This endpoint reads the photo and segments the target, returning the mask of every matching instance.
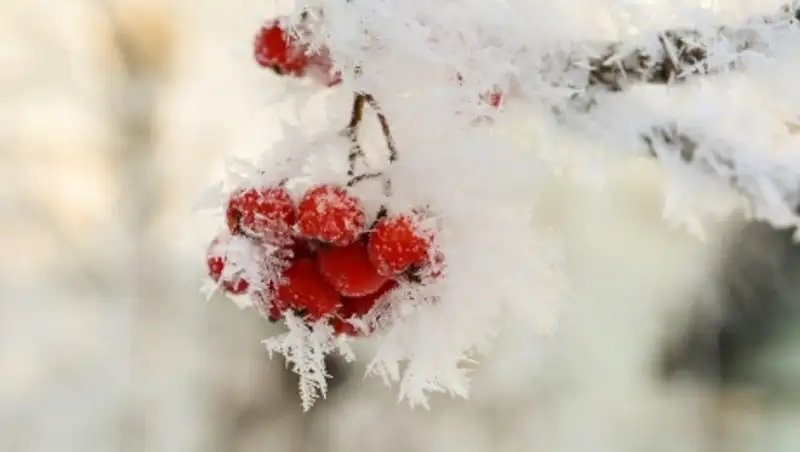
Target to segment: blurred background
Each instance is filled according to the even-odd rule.
[[[720,236],[701,246],[693,237],[668,229],[660,222],[661,193],[655,165],[645,162],[621,171],[618,183],[601,193],[585,185],[560,186],[553,205],[591,205],[580,212],[558,207],[552,218],[568,239],[577,296],[555,336],[545,338],[528,331],[505,330],[477,373],[472,401],[433,397],[431,411],[412,410],[396,401],[396,389],[363,377],[365,365],[331,361],[331,393],[308,414],[301,414],[295,379],[278,358],[270,360],[259,342],[279,329],[218,295],[209,300],[199,291],[205,275],[204,251],[220,220],[193,211],[205,188],[221,178],[227,157],[261,151],[277,138],[277,124],[285,111],[269,99],[281,89],[279,80],[252,64],[249,45],[255,29],[274,9],[270,2],[197,0],[0,0],[0,341],[0,452],[158,452],[443,451],[536,450],[552,452],[655,451],[800,451],[800,322],[795,322],[798,257],[787,237],[761,225],[720,227]],[[705,317],[686,308],[705,296],[707,286],[714,286],[713,297],[735,314]]]

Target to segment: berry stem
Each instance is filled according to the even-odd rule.
[[[382,177],[385,174],[382,172],[376,172],[372,173],[364,173],[354,177],[350,179],[348,183],[347,182],[347,187],[352,187],[361,182],[365,180],[373,179]]]
[[[364,94],[356,93],[354,97],[353,106],[352,105],[350,120],[344,132],[352,144],[348,156],[348,164],[349,162],[348,173],[348,177],[354,177],[355,175],[357,161],[359,157],[365,157],[364,151],[359,142],[357,134],[359,126],[363,119],[364,108],[366,100]]]
[[[358,129],[363,119],[364,106],[367,104],[373,109],[379,122],[389,153],[389,164],[394,163],[398,157],[397,147],[388,121],[376,99],[371,94],[365,93],[355,93],[350,120],[344,132],[351,142],[351,149],[348,156],[349,165],[348,170],[348,175],[352,179],[346,184],[349,188],[364,180],[376,178],[384,176],[384,173],[367,173],[356,176],[356,165],[359,157],[366,157],[358,140]],[[391,195],[391,181],[384,177],[383,189],[384,193],[387,197]]]
[[[389,123],[380,106],[371,94],[363,94],[366,101],[373,110],[374,110],[381,127],[386,143],[390,153],[389,156],[389,163],[392,163],[396,161],[398,157],[397,147],[393,137]]]

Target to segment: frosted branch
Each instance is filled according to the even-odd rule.
[[[540,77],[532,83],[520,82],[521,91],[532,93],[550,107],[560,122],[574,125],[583,115],[597,107],[599,95],[624,91],[633,85],[642,83],[669,85],[685,82],[697,76],[717,75],[734,70],[742,70],[773,57],[780,46],[784,48],[800,35],[800,6],[785,5],[776,14],[752,18],[740,26],[720,26],[704,29],[685,28],[665,31],[653,36],[625,42],[574,45],[561,53],[543,55],[538,71]],[[787,225],[797,223],[792,210],[797,206],[800,189],[800,178],[791,168],[770,160],[764,149],[750,149],[745,152],[732,143],[719,146],[718,142],[706,144],[703,137],[671,124],[658,124],[639,132],[643,151],[663,162],[665,158],[679,159],[706,173],[722,179],[749,201],[755,216],[769,219],[775,224]],[[747,165],[740,161],[747,152],[758,154],[762,161],[757,168],[752,168],[752,157],[747,155]],[[615,118],[605,118],[611,127]],[[619,121],[629,121],[627,117],[619,117]]]
[[[713,75],[745,67],[749,61],[771,56],[773,46],[787,36],[799,32],[800,7],[785,5],[777,14],[752,18],[740,27],[722,26],[705,30],[690,28],[670,30],[632,42],[598,43],[581,43],[563,51],[542,55],[535,69],[540,75],[533,86],[525,86],[528,82],[520,82],[524,91],[535,91],[539,97],[548,97],[548,91],[555,91],[561,98],[567,90],[568,105],[560,106],[556,99],[547,99],[560,115],[568,110],[587,111],[597,104],[595,97],[598,92],[619,92],[636,83],[669,84],[682,82],[698,75]],[[521,59],[528,59],[531,55],[521,55]]]

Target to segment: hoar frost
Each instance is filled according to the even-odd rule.
[[[569,292],[556,234],[536,227],[536,195],[542,181],[569,167],[599,171],[617,161],[641,156],[661,159],[670,184],[665,212],[700,236],[703,232],[694,216],[730,214],[736,208],[780,226],[797,225],[798,159],[796,135],[766,126],[767,119],[779,124],[796,121],[800,95],[793,78],[798,63],[786,58],[798,45],[796,10],[792,7],[737,23],[691,23],[693,17],[712,17],[694,2],[682,1],[684,24],[652,24],[646,8],[618,6],[613,9],[585,1],[393,0],[373,1],[320,0],[286,5],[288,35],[280,54],[270,54],[270,43],[262,43],[260,64],[287,78],[286,100],[293,102],[298,118],[324,104],[325,118],[319,123],[283,124],[283,137],[254,163],[231,168],[233,186],[279,186],[299,201],[320,184],[347,188],[367,226],[396,213],[412,214],[430,230],[430,256],[401,275],[371,275],[394,281],[368,312],[343,320],[360,332],[375,335],[379,345],[368,372],[400,386],[400,398],[425,407],[430,391],[469,396],[469,370],[508,318],[549,327]],[[321,311],[319,318],[308,319],[308,310],[279,306],[288,332],[265,342],[269,351],[281,353],[300,376],[300,392],[305,410],[326,390],[325,355],[336,351],[354,359],[349,335],[337,334],[336,311]],[[596,145],[551,150],[546,142],[520,140],[520,125],[531,118]],[[724,88],[737,70],[747,74],[761,87],[758,96],[733,96]],[[709,187],[743,199],[720,212],[718,203],[694,200],[686,194]],[[326,296],[306,276],[301,290],[293,286],[292,300],[318,301]],[[617,25],[611,32],[575,16],[574,8]],[[284,283],[279,275],[255,288],[268,291]],[[680,90],[640,90],[643,85],[683,85]],[[349,276],[367,258],[354,251]],[[302,76],[305,63],[318,82],[309,84]],[[315,253],[321,242],[296,253]],[[714,75],[714,83],[699,80],[699,75]],[[356,231],[368,242],[370,228]],[[667,32],[656,27],[680,25]],[[256,214],[269,215],[268,205]]]

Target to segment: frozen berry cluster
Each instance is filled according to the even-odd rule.
[[[244,237],[259,249],[268,251],[274,259],[266,260],[257,285],[247,279],[243,272],[224,272],[228,261],[219,237],[212,242],[207,262],[209,275],[223,291],[236,295],[249,293],[255,308],[273,321],[281,319],[287,311],[296,313],[309,323],[326,319],[338,334],[356,335],[360,333],[350,320],[364,318],[383,297],[398,287],[401,281],[420,281],[423,273],[436,277],[430,258],[433,235],[420,227],[420,213],[381,214],[370,226],[361,201],[339,185],[325,184],[309,188],[297,204],[288,190],[281,186],[236,190],[229,199],[226,214],[228,235]]]

